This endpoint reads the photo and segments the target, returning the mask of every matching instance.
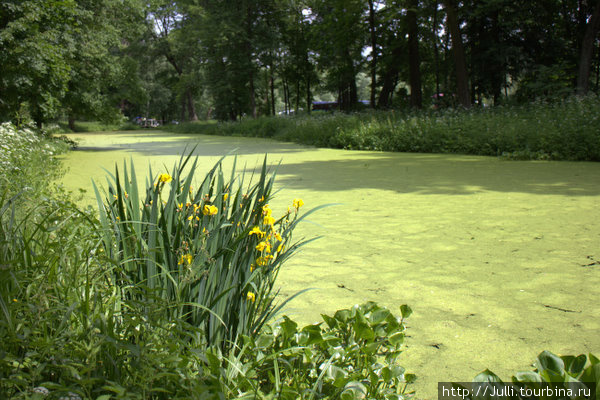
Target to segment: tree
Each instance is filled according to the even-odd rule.
[[[444,0],[447,18],[447,26],[452,39],[452,50],[455,62],[456,85],[458,100],[463,107],[468,108],[471,106],[471,101],[469,92],[467,66],[462,37],[459,26],[458,18],[456,12],[454,2],[451,0]]]
[[[194,57],[196,52],[193,44],[195,36],[194,26],[190,19],[189,11],[194,9],[183,2],[159,0],[150,3],[151,8],[147,16],[148,23],[147,27],[149,35],[154,41],[153,49],[157,55],[165,58],[177,73],[179,94],[181,102],[181,119],[186,121],[186,109],[187,111],[187,119],[195,122],[198,118],[194,102],[194,96],[198,90],[197,61]]]
[[[377,103],[377,108],[389,108],[392,104],[392,98],[400,76],[404,74],[407,65],[408,45],[405,37],[406,29],[405,18],[403,18],[402,5],[395,2],[390,2],[379,12],[381,23],[379,30],[380,55],[378,59],[380,82],[381,86]]]
[[[272,32],[269,28],[271,11],[275,6],[272,0],[237,0],[230,2],[218,2],[206,0],[201,3],[203,13],[196,18],[195,25],[199,35],[195,37],[200,51],[204,68],[206,85],[213,99],[217,118],[222,119],[234,119],[248,114],[254,117],[258,115],[257,94],[260,90],[260,65],[273,63],[267,57],[270,51],[273,57],[273,50],[270,45]]]
[[[422,103],[421,72],[420,66],[419,39],[417,15],[419,4],[419,0],[409,0],[407,14],[408,33],[409,61],[409,76],[411,91],[411,106],[417,108],[422,108]]]
[[[375,107],[377,84],[377,55],[378,51],[377,40],[377,29],[375,4],[374,0],[368,0],[368,6],[369,12],[368,19],[370,39],[371,53],[370,73],[371,75],[370,98],[370,103],[371,107]]]
[[[595,39],[600,28],[600,0],[598,0],[595,7],[592,15],[587,25],[581,48],[581,53],[579,63],[579,70],[577,84],[578,93],[581,95],[585,95],[589,90],[589,80]]]
[[[56,115],[60,109],[61,100],[66,93],[71,71],[70,59],[75,50],[76,34],[76,24],[78,13],[75,1],[56,2],[48,0],[22,1],[8,0],[0,3],[0,92],[3,96],[0,100],[0,117],[20,122],[24,111],[29,113],[39,127],[47,119]]]
[[[138,2],[105,0],[103,1],[78,1],[78,23],[76,29],[77,40],[73,44],[75,50],[68,59],[71,70],[67,91],[61,101],[61,108],[67,114],[70,128],[74,130],[75,119],[80,117],[109,122],[117,120],[120,116],[119,104],[126,93],[120,88],[136,78],[126,64],[128,60],[123,51],[125,39],[129,39],[139,33],[142,26],[143,16],[141,9],[136,6]]]
[[[352,109],[357,105],[358,99],[356,80],[356,76],[362,65],[362,51],[366,37],[362,23],[363,13],[363,3],[359,0],[317,0],[313,3],[312,10],[315,17],[314,21],[317,40],[315,44],[318,54],[319,66],[326,71],[327,88],[337,94],[338,102],[340,109],[347,111]]]

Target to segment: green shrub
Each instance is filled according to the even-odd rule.
[[[117,121],[113,122],[89,121],[77,121],[74,125],[74,129],[71,129],[66,121],[61,121],[56,124],[49,125],[46,129],[56,134],[76,132],[93,132],[116,131],[123,131],[138,130],[142,129],[138,124],[124,120],[120,122]]]
[[[539,159],[600,161],[600,98],[594,95],[586,97],[573,97],[554,102],[538,101],[530,104],[459,110],[449,109],[397,112],[374,111],[351,114],[322,114],[310,116],[280,117],[263,117],[258,119],[214,124],[202,123],[184,124],[164,128],[175,132],[243,136],[267,137],[317,146],[358,150],[436,153],[454,153],[493,156],[499,156],[509,159]]]
[[[520,372],[511,377],[511,385],[514,390],[506,391],[507,395],[499,397],[517,399],[540,398],[551,399],[559,399],[576,398],[595,399],[600,396],[600,360],[592,354],[588,356],[583,354],[576,356],[569,355],[565,356],[558,356],[548,351],[545,351],[539,354],[534,364],[535,369],[531,371]],[[479,393],[487,388],[491,394],[492,386],[502,389],[504,383],[498,376],[489,370],[486,370],[476,376],[473,382],[480,386]],[[470,399],[478,396],[471,395],[464,397]]]
[[[60,161],[55,157],[69,150],[69,144],[61,140],[57,140],[36,132],[30,126],[19,129],[9,123],[1,123],[0,128],[0,171],[0,193],[10,197],[20,192],[24,192],[21,200],[31,202],[42,193],[48,194],[48,183],[61,176]]]
[[[294,399],[403,399],[412,397],[413,393],[408,391],[408,386],[416,377],[397,364],[404,338],[404,319],[412,313],[409,307],[401,306],[403,318],[397,318],[387,309],[372,303],[368,303],[337,311],[333,316],[322,315],[324,323],[308,325],[300,330],[295,322],[284,316],[280,323],[268,326],[258,335],[244,337],[243,346],[227,359],[219,351],[210,351],[207,355],[210,372],[215,380],[219,380],[228,398],[260,399],[265,398]]]
[[[87,343],[87,338],[93,334],[91,322],[92,316],[103,303],[102,292],[95,290],[95,282],[102,279],[97,272],[93,252],[97,244],[89,219],[91,215],[78,211],[67,197],[55,194],[55,198],[38,201],[34,206],[24,205],[20,196],[15,196],[9,201],[4,197],[0,199],[0,335],[3,339],[0,348],[0,392],[9,398],[27,390],[33,382],[53,381],[67,384],[77,374],[85,375],[82,360],[77,355],[93,356],[85,348],[76,348]]]

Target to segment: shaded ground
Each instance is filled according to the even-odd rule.
[[[488,157],[360,152],[313,148],[261,139],[128,132],[120,134],[71,134],[82,141],[80,149],[64,157],[70,170],[64,181],[67,188],[88,188],[84,202],[91,202],[90,177],[102,181],[103,167],[113,171],[115,163],[132,156],[140,174],[147,170],[148,161],[158,170],[163,165],[171,166],[185,147],[198,143],[197,153],[208,168],[222,155],[236,148],[241,163],[253,168],[262,161],[265,151],[274,164],[282,160],[278,175],[279,192],[273,207],[282,211],[295,196],[303,198],[308,208],[326,203],[343,203],[320,211],[298,229],[296,237],[322,235],[323,239],[313,242],[287,264],[278,281],[285,296],[307,287],[315,288],[292,302],[286,312],[304,323],[317,321],[320,315],[372,299],[396,311],[405,302],[412,307],[404,366],[420,378],[415,386],[419,398],[437,399],[437,381],[467,381],[487,367],[506,379],[515,371],[527,369],[538,353],[545,349],[561,354],[600,353],[600,163],[502,161]]]

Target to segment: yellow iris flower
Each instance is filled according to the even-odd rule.
[[[268,204],[267,204],[262,207],[262,209],[263,215],[267,216],[271,216],[272,215],[272,211],[269,206]]]
[[[178,265],[181,265],[187,263],[187,265],[190,265],[192,262],[193,258],[191,254],[184,254],[186,255],[182,255],[178,263]]]
[[[271,250],[271,246],[268,242],[262,241],[256,247],[257,250],[263,252],[261,251],[266,251],[268,254]]]
[[[266,232],[261,231],[259,227],[257,226],[256,226],[249,232],[249,236],[253,235],[254,234],[258,236],[260,238],[264,237],[265,233]]]
[[[257,258],[256,260],[256,264],[260,266],[264,266],[268,264],[269,260],[273,259],[273,257],[272,255],[268,255],[266,256]]]
[[[218,209],[216,206],[212,205],[205,205],[202,211],[204,215],[211,215],[209,216],[215,215],[218,213]]]
[[[158,182],[165,183],[172,181],[172,177],[168,174],[166,173],[162,173],[164,174],[160,174],[158,178]]]
[[[297,198],[293,200],[293,205],[296,210],[297,210],[304,205],[303,199]]]

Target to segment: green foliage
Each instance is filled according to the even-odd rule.
[[[412,397],[412,393],[407,391],[407,385],[416,379],[397,363],[405,335],[404,319],[410,315],[410,307],[402,306],[402,318],[396,317],[387,309],[370,302],[338,311],[332,316],[322,315],[324,322],[299,328],[295,322],[285,316],[278,323],[267,326],[257,335],[245,336],[238,350],[228,357],[219,352],[207,353],[208,367],[214,380],[218,380],[228,397],[255,399],[271,398],[292,399],[403,399]]]
[[[68,150],[69,144],[62,140],[53,138],[48,135],[37,133],[30,127],[24,127],[20,129],[9,123],[2,123],[0,127],[0,168],[3,172],[0,176],[0,193],[4,193],[6,197],[11,197],[22,191],[21,199],[31,201],[42,193],[47,193],[48,182],[61,175],[60,163],[56,156]]]
[[[168,398],[180,398],[180,393],[203,393],[202,383],[197,381],[199,360],[197,353],[191,353],[182,338],[186,334],[194,334],[193,330],[177,321],[164,321],[156,311],[161,305],[125,303],[119,295],[120,289],[108,284],[112,271],[99,246],[100,239],[92,211],[81,212],[65,195],[56,195],[51,199],[40,201],[34,208],[23,205],[18,197],[8,201],[2,196],[0,203],[0,334],[3,339],[0,345],[0,393],[5,398],[30,398],[36,392],[50,391],[53,399],[71,394],[85,400],[111,394],[122,399],[163,398],[161,393],[171,393]]]
[[[128,95],[121,88],[134,79],[126,64],[128,61],[121,51],[132,35],[127,21],[135,18],[142,19],[142,12],[139,3],[134,0],[118,1],[110,0],[91,2],[78,2],[77,7],[76,38],[73,43],[74,49],[68,60],[71,70],[67,91],[61,101],[62,111],[71,118],[90,118],[113,123],[118,122],[121,115],[116,105],[123,100],[123,95]]]
[[[439,153],[451,153],[498,156],[510,159],[577,160],[600,161],[600,99],[596,96],[573,97],[557,102],[535,102],[527,105],[486,108],[476,108],[468,111],[451,109],[407,112],[377,112],[350,114],[325,114],[284,118],[262,118],[235,123],[208,124],[204,123],[184,124],[164,128],[180,133],[195,133],[240,136],[270,137],[275,139],[319,146],[357,150]]]
[[[557,64],[550,66],[538,65],[529,72],[525,74],[519,83],[518,89],[516,93],[516,98],[524,102],[534,100],[537,98],[565,98],[573,94],[572,83],[575,79],[571,71],[574,69],[572,65]]]
[[[567,397],[576,398],[583,393],[592,394],[588,398],[597,398],[600,394],[600,360],[592,354],[587,355],[583,354],[576,356],[569,355],[563,356],[558,356],[548,351],[545,351],[539,354],[534,364],[536,368],[532,371],[519,372],[510,379],[515,388],[519,388],[515,396],[509,397],[519,399],[528,397],[520,394],[526,394],[529,389],[531,394],[536,389],[540,394],[540,390],[548,385],[553,389],[557,389],[552,394],[542,397],[548,399],[559,399],[564,398],[560,391],[566,393],[573,392]],[[499,377],[489,370],[485,370],[474,378],[473,382],[484,383],[492,385],[504,383]]]
[[[195,190],[192,186],[198,160],[191,161],[191,155],[183,158],[170,174],[164,173],[157,176],[150,172],[145,191],[140,194],[135,170],[124,165],[122,175],[117,170],[108,183],[107,198],[103,201],[97,189],[104,252],[115,264],[110,282],[121,289],[121,296],[129,302],[151,303],[157,301],[164,307],[165,320],[181,320],[202,331],[205,344],[227,349],[237,342],[239,335],[248,335],[258,331],[275,313],[273,286],[281,265],[301,244],[291,242],[291,231],[302,218],[298,218],[299,203],[280,218],[274,218],[268,204],[272,194],[274,175],[268,176],[266,160],[257,183],[246,187],[243,176],[235,177],[235,162],[229,181],[224,178],[221,160],[210,171]]]
[[[112,123],[104,123],[96,121],[77,121],[74,125],[74,130],[70,129],[67,122],[60,121],[57,125],[55,130],[52,129],[53,125],[46,128],[47,130],[58,133],[85,132],[93,132],[116,131],[126,131],[143,129],[138,125],[130,122]]]
[[[103,0],[94,2],[80,1],[16,1],[11,0],[0,3],[0,68],[2,72],[0,79],[0,90],[2,94],[0,101],[0,120],[10,120],[19,123],[28,117],[33,119],[38,125],[65,112],[71,116],[87,116],[104,120],[114,120],[119,114],[116,104],[123,99],[116,94],[122,83],[132,78],[122,66],[126,60],[119,53],[120,45],[130,38],[127,30],[131,29],[128,19],[144,20],[140,4],[136,0],[128,1]]]
[[[0,118],[12,120],[19,119],[17,115],[26,104],[32,118],[37,121],[41,121],[56,114],[60,107],[60,100],[66,92],[70,69],[68,58],[73,50],[73,34],[76,5],[74,1],[11,1],[2,1],[0,8],[0,67],[2,74],[0,81],[0,89],[2,96],[0,103]]]
[[[314,26],[314,46],[318,55],[320,67],[328,71],[326,78],[327,86],[330,92],[338,95],[341,108],[346,111],[352,110],[358,102],[356,80],[356,76],[360,68],[361,53],[366,41],[365,27],[362,23],[365,5],[365,1],[351,0],[315,1],[310,5],[315,17]],[[321,40],[326,36],[328,40]]]

